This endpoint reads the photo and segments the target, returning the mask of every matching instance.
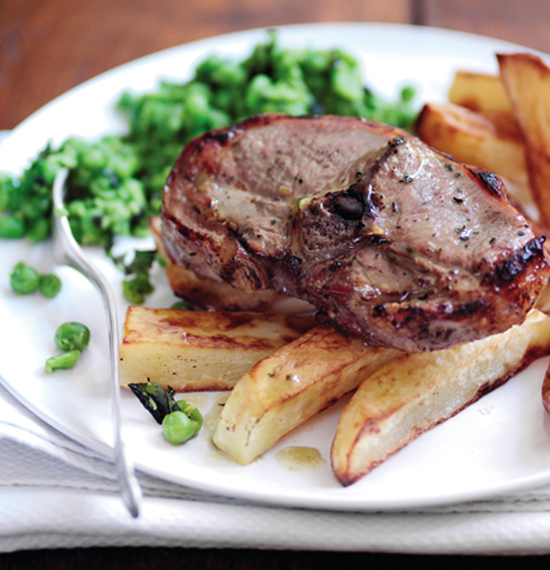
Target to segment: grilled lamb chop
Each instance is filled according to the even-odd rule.
[[[360,335],[370,344],[410,351],[437,350],[498,333],[523,320],[549,278],[549,264],[541,240],[536,237],[528,222],[508,203],[502,182],[491,173],[462,165],[447,156],[439,154],[403,130],[356,118],[264,116],[255,117],[232,127],[208,133],[189,142],[177,161],[165,186],[162,215],[164,244],[173,260],[207,278],[226,281],[245,292],[270,288],[283,294],[307,300],[317,308],[320,321],[333,324],[349,334]]]

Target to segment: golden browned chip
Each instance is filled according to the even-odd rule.
[[[524,138],[526,158],[530,182],[533,193],[541,218],[545,225],[550,227],[550,69],[541,58],[529,53],[519,53],[515,54],[498,54],[498,59],[501,77],[511,100],[513,111]]]
[[[450,155],[461,162],[491,171],[504,178],[519,188],[526,189],[529,184],[522,136],[512,115],[508,112],[496,112],[478,113],[457,105],[428,103],[424,106],[415,125],[418,136],[433,148]]]
[[[550,352],[550,318],[534,309],[522,325],[513,327],[504,333],[442,351],[401,356],[393,360],[363,382],[344,409],[341,416],[331,450],[332,469],[337,479],[344,485],[351,485],[419,435],[451,417],[489,391],[499,386],[534,360]]]
[[[314,328],[299,338],[260,361],[238,382],[225,405],[213,437],[214,443],[235,461],[243,465],[251,462],[271,447],[286,434],[335,402],[348,392],[356,388],[363,379],[400,353],[394,350],[366,346],[361,339],[344,337],[332,328],[323,326]]]
[[[499,76],[483,73],[462,70],[458,70],[455,74],[449,93],[449,101],[454,104],[469,108],[474,111],[505,112],[510,112],[511,108],[510,101]]]
[[[314,317],[264,313],[260,314],[248,312],[200,312],[169,309],[154,309],[138,306],[130,306],[124,323],[120,353],[120,383],[125,388],[130,383],[153,381],[181,392],[230,390],[237,382],[257,361],[300,336],[316,325]]]

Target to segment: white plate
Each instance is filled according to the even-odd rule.
[[[543,359],[448,422],[423,435],[355,485],[341,489],[330,472],[329,450],[341,403],[284,438],[276,448],[248,467],[241,467],[220,456],[210,447],[206,433],[180,448],[164,442],[160,429],[131,393],[122,393],[125,442],[139,470],[167,480],[224,495],[293,506],[347,510],[396,509],[429,506],[476,499],[550,482],[550,420],[541,407],[540,387],[548,359]],[[64,292],[52,301],[36,295],[18,298],[10,290],[7,275],[17,261],[23,260],[44,272],[53,270],[48,243],[30,247],[27,243],[3,241],[0,263],[0,372],[6,387],[46,421],[75,440],[108,455],[111,437],[106,328],[99,297],[91,286],[71,268],[54,269],[64,281]],[[366,81],[386,95],[395,94],[401,85],[413,83],[418,89],[421,100],[443,101],[455,68],[496,71],[495,51],[509,52],[524,48],[486,38],[428,28],[369,24],[329,24],[282,27],[279,31],[283,46],[311,44],[316,47],[341,47],[357,56],[364,66]],[[113,103],[124,89],[147,91],[153,89],[160,77],[186,79],[196,62],[212,51],[241,58],[256,42],[266,39],[263,29],[209,39],[162,52],[111,71],[63,95],[26,120],[0,146],[0,170],[18,172],[50,139],[57,144],[73,133],[91,138],[110,132],[122,132],[123,126],[113,112]],[[68,319],[85,322],[92,330],[92,342],[75,369],[46,376],[43,361],[56,351],[52,335],[57,326]],[[308,445],[318,449],[327,463],[313,470],[292,471],[276,460],[276,451],[294,445]],[[148,303],[152,306],[169,306],[174,300],[160,271],[156,276],[157,290]],[[120,276],[100,253],[93,252],[119,293]],[[196,400],[204,413],[216,405],[216,393]],[[127,304],[119,297],[121,322]]]

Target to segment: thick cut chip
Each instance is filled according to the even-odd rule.
[[[483,73],[461,70],[456,73],[449,92],[449,100],[451,103],[465,107],[475,111],[504,112],[511,112],[511,104],[505,89],[499,76]]]
[[[389,363],[362,383],[342,412],[331,450],[332,469],[337,479],[346,486],[357,481],[394,453],[424,432],[453,416],[488,392],[499,386],[534,360],[550,352],[550,318],[536,310],[532,310],[522,325],[513,327],[504,333],[442,351],[401,356]]]
[[[420,138],[435,149],[450,155],[464,163],[477,166],[495,173],[522,189],[528,188],[528,177],[522,136],[512,115],[508,112],[498,112],[478,113],[456,105],[428,103],[423,107],[416,124],[416,129]]]
[[[243,374],[262,358],[297,338],[315,325],[315,317],[264,313],[260,314],[249,312],[200,312],[169,309],[154,309],[132,305],[128,310],[124,324],[120,353],[120,382],[123,387],[127,387],[129,383],[156,382],[180,392],[231,390]]]
[[[225,405],[213,437],[214,443],[231,458],[243,465],[251,462],[274,445],[283,436],[357,387],[364,379],[400,353],[392,349],[367,347],[360,338],[348,338],[329,327],[320,326],[315,328],[257,363],[237,384]]]
[[[537,56],[527,53],[517,54],[501,54],[497,56],[500,68],[500,73],[513,107],[513,111],[524,138],[526,158],[530,182],[534,198],[540,213],[541,221],[550,228],[550,69],[542,59]]]

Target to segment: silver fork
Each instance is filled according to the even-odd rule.
[[[123,501],[133,517],[138,517],[142,495],[141,488],[135,474],[134,468],[126,454],[121,433],[120,390],[119,377],[119,358],[118,353],[120,344],[117,314],[113,293],[107,280],[103,275],[86,256],[72,235],[64,203],[64,197],[68,172],[67,168],[61,168],[55,178],[53,188],[53,249],[54,259],[57,264],[70,266],[77,270],[95,285],[101,296],[107,316],[109,337],[114,445],[114,459],[118,484]]]

